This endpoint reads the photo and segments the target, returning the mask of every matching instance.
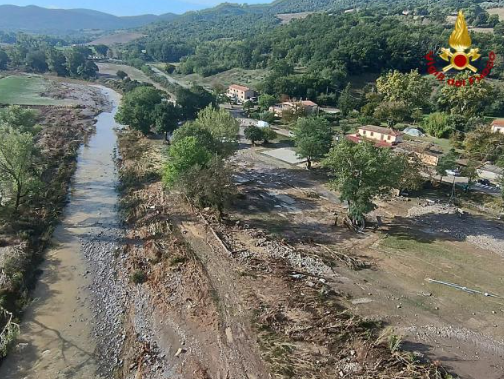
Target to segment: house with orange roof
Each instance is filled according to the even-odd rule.
[[[253,90],[248,87],[235,84],[232,85],[228,87],[227,96],[232,100],[239,102],[244,102],[254,97],[255,97],[255,91]]]
[[[491,125],[491,129],[493,133],[500,133],[504,134],[504,119],[497,119],[493,121]]]

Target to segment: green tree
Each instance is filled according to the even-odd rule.
[[[203,147],[214,154],[219,154],[219,150],[217,144],[209,130],[203,126],[200,125],[193,122],[186,122],[183,126],[177,129],[174,133],[172,139],[172,144],[176,144],[181,140],[188,137],[193,137],[197,139],[198,145]]]
[[[116,76],[120,78],[122,80],[123,80],[128,77],[128,74],[125,72],[121,70],[118,70],[116,74]]]
[[[374,209],[373,199],[377,196],[389,194],[391,189],[395,188],[400,181],[404,170],[404,158],[395,154],[389,149],[376,148],[371,142],[357,144],[344,140],[331,149],[323,164],[330,170],[334,177],[330,184],[333,189],[339,191],[341,200],[348,202],[348,216],[354,225],[365,225],[365,215]]]
[[[488,82],[483,80],[479,81],[476,80],[472,85],[469,85],[469,80],[470,74],[466,73],[462,73],[455,76],[454,80],[462,81],[466,80],[466,86],[461,86],[449,85],[443,86],[439,93],[438,102],[440,109],[450,112],[452,114],[457,114],[465,116],[467,118],[479,115],[483,110],[493,99],[495,94],[495,90]]]
[[[273,140],[277,137],[277,133],[271,128],[269,127],[265,127],[267,128],[262,128],[263,138],[265,144],[267,144]]]
[[[268,111],[270,107],[276,104],[277,103],[277,99],[274,95],[263,94],[259,96],[258,100],[258,104],[261,110],[264,111]]]
[[[23,200],[36,192],[40,185],[39,176],[36,170],[35,162],[37,151],[32,134],[24,133],[14,130],[7,131],[3,129],[0,133],[0,199],[7,199],[8,202],[13,203],[14,209],[17,211]]]
[[[2,49],[0,49],[0,70],[6,70],[10,61],[10,59],[6,52]]]
[[[218,212],[218,217],[221,218],[225,207],[228,205],[236,194],[236,188],[233,182],[232,175],[232,171],[220,157],[213,157],[206,166],[201,167],[200,165],[194,166],[181,176],[177,185],[179,189],[193,205],[201,209],[208,207],[212,208]]]
[[[318,161],[325,157],[331,147],[334,133],[330,124],[325,118],[319,117],[312,117],[308,118],[299,118],[294,129],[294,140],[297,154],[301,157],[307,159],[307,168],[310,169],[313,161]]]
[[[466,134],[466,137],[464,141],[464,147],[467,154],[469,156],[473,159],[484,162],[488,161],[495,162],[504,154],[504,135],[500,133],[493,133],[488,126],[478,128],[472,132]]]
[[[46,59],[46,53],[42,50],[36,50],[28,53],[26,57],[25,63],[27,68],[35,72],[40,73],[45,73],[48,69],[48,65]]]
[[[440,176],[440,183],[441,183],[444,177],[447,176],[447,171],[450,170],[454,170],[457,166],[457,162],[458,156],[454,151],[450,151],[450,152],[444,155],[440,158],[436,167],[436,171]]]
[[[65,55],[60,51],[56,49],[52,48],[46,52],[48,68],[50,71],[55,73],[59,76],[63,77],[68,76],[69,73],[67,68]]]
[[[115,117],[116,121],[124,125],[128,125],[132,128],[140,131],[144,134],[150,133],[151,127],[155,125],[157,118],[156,107],[162,103],[163,99],[162,92],[152,87],[141,86],[136,88],[130,92],[127,92],[123,97],[121,105],[118,112]]]
[[[11,128],[21,133],[29,133],[34,135],[40,131],[40,126],[37,126],[37,122],[38,112],[34,110],[22,108],[22,106],[14,105],[0,111],[0,128]]]
[[[109,49],[109,47],[105,45],[102,44],[93,46],[93,47],[98,56],[99,55],[103,57],[106,57]]]
[[[186,137],[172,144],[168,151],[168,160],[165,166],[163,176],[163,183],[168,188],[172,188],[176,185],[183,175],[196,167],[203,168],[206,166],[212,157],[212,153],[199,143],[195,137]]]
[[[376,108],[374,113],[374,117],[381,121],[387,122],[388,126],[392,127],[398,123],[404,121],[408,116],[411,112],[403,101],[390,101],[379,104]]]
[[[478,168],[480,165],[478,162],[472,159],[467,160],[467,165],[464,166],[461,170],[461,175],[468,178],[468,182],[469,186],[478,178]]]
[[[493,133],[489,126],[477,128],[474,132],[467,133],[464,141],[465,153],[474,160],[486,162],[484,161],[496,162],[500,157],[504,155],[504,135],[500,133]]]
[[[422,126],[426,133],[432,136],[439,138],[446,137],[449,133],[453,131],[453,127],[450,121],[450,118],[448,114],[441,112],[435,112],[427,116],[422,123]]]
[[[376,82],[376,86],[379,94],[383,95],[385,101],[392,102],[403,102],[408,108],[423,107],[429,99],[432,89],[427,79],[420,75],[416,69],[408,73],[400,73],[397,69],[378,78]]]
[[[256,126],[247,126],[249,127],[245,128],[244,133],[246,139],[250,140],[252,145],[255,145],[257,141],[262,141],[264,138],[263,130],[260,128]]]
[[[237,147],[239,128],[239,123],[229,112],[224,109],[215,109],[210,105],[198,113],[197,118],[194,123],[208,130],[211,134],[216,144],[219,154],[224,157],[232,155],[235,151]]]
[[[180,111],[178,107],[174,104],[168,101],[164,101],[159,104],[155,104],[155,119],[156,133],[165,133],[165,140],[168,141],[168,135],[177,129],[179,118],[180,120]]]
[[[215,97],[211,93],[207,91],[201,86],[194,86],[189,89],[183,87],[179,87],[176,92],[177,103],[181,108],[182,118],[186,120],[190,120],[196,118],[198,112],[202,110],[210,105],[214,105],[216,101]]]
[[[351,93],[351,85],[352,84],[348,83],[344,90],[341,92],[340,97],[338,101],[338,106],[343,116],[347,116],[351,111],[355,109],[356,104],[356,100],[353,97]]]
[[[422,166],[417,156],[409,157],[403,154],[401,163],[403,167],[401,169],[403,173],[400,180],[399,185],[399,190],[407,190],[416,191],[422,188],[422,186],[425,181],[421,173],[422,171]]]

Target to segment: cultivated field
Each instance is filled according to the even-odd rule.
[[[0,104],[8,105],[12,104],[19,105],[71,105],[72,102],[65,100],[58,100],[45,96],[44,93],[50,89],[50,82],[41,77],[26,75],[12,76],[8,76],[0,79]]]

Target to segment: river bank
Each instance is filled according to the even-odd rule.
[[[21,334],[13,351],[0,367],[0,377],[17,378],[44,378],[53,379],[66,377],[79,378],[109,378],[119,359],[121,340],[120,324],[122,312],[120,286],[115,282],[113,265],[114,255],[120,241],[120,227],[116,212],[117,195],[116,191],[115,150],[116,142],[114,117],[120,98],[116,92],[102,87],[96,87],[103,98],[109,101],[99,101],[101,112],[96,119],[95,132],[79,150],[69,203],[64,212],[62,223],[56,227],[51,243],[53,247],[45,255],[46,259],[40,267],[41,275],[33,294],[34,300],[26,310],[21,327]],[[89,115],[90,106],[82,110]]]

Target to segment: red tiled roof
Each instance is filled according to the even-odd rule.
[[[345,138],[352,142],[357,143],[361,143],[363,140],[360,136],[356,135],[346,135]],[[376,146],[374,147],[386,148],[390,148],[393,146],[392,144],[385,141],[379,141],[374,144]],[[375,142],[374,141],[366,139],[366,141],[373,142]]]
[[[497,119],[492,122],[492,126],[504,126],[504,119]]]
[[[394,129],[377,126],[371,125],[367,125],[359,128],[360,129],[374,132],[379,133],[386,135],[397,136],[403,135],[404,133],[394,130]]]
[[[308,106],[315,107],[319,105],[315,103],[314,102],[309,100],[304,100],[306,101],[302,101],[302,103],[304,106]]]
[[[346,135],[345,138],[352,142],[356,143],[360,143],[361,141],[361,140],[358,136],[354,135]]]
[[[234,84],[229,87],[230,89],[234,89],[242,91],[248,91],[251,89],[249,88],[248,87]]]

